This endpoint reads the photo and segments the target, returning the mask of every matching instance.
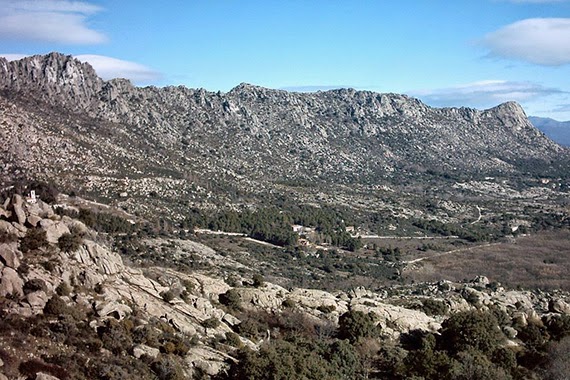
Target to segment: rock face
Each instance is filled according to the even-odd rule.
[[[333,183],[360,183],[435,172],[480,173],[485,171],[515,173],[528,161],[538,165],[568,159],[567,153],[530,124],[520,105],[510,102],[485,111],[463,108],[432,108],[409,96],[343,89],[312,93],[296,93],[242,84],[224,94],[182,87],[138,88],[123,80],[101,81],[89,65],[60,54],[53,53],[10,62],[0,59],[0,88],[5,97],[0,96],[0,112],[5,123],[0,138],[11,143],[1,145],[0,152],[6,159],[8,168],[23,167],[33,173],[50,174],[59,181],[86,191],[96,190],[105,194],[128,194],[124,201],[153,191],[163,196],[198,196],[207,194],[197,179],[197,174],[214,183],[230,182],[242,190],[262,192],[275,181],[306,180]],[[132,180],[127,185],[108,179],[109,173],[145,173],[148,178]],[[165,169],[174,175],[164,176]]]

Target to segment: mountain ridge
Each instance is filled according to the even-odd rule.
[[[65,187],[110,198],[125,191],[140,196],[156,192],[197,202],[232,204],[236,202],[255,203],[260,200],[292,195],[303,198],[317,196],[290,184],[307,183],[323,187],[328,194],[383,184],[398,186],[425,178],[430,181],[445,176],[482,178],[499,174],[517,177],[532,170],[533,175],[556,175],[568,158],[568,151],[548,139],[529,122],[521,106],[511,101],[487,110],[464,108],[433,108],[405,95],[341,89],[312,93],[295,93],[242,83],[226,93],[176,86],[139,88],[124,79],[101,80],[90,65],[58,53],[9,62],[0,59],[0,104],[4,126],[2,139],[15,142],[2,148],[4,172],[18,172],[53,179]]]

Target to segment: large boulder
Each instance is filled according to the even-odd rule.
[[[8,244],[4,243],[0,245],[0,261],[6,266],[11,268],[16,269],[20,266],[20,261],[17,248],[16,243],[12,243]]]
[[[346,301],[342,301],[332,294],[328,292],[316,289],[293,289],[287,296],[288,299],[294,302],[298,305],[308,308],[315,309],[323,306],[333,308],[342,312],[343,312],[348,310]]]
[[[119,273],[125,269],[121,258],[118,254],[114,253],[94,242],[89,240],[85,240],[83,245],[75,252],[73,254],[74,259],[88,266],[92,266],[98,269],[100,273],[107,275],[111,275]]]
[[[28,224],[32,226],[33,227],[37,227],[39,223],[40,223],[42,219],[40,216],[36,215],[29,215],[27,219]]]
[[[44,308],[49,299],[49,298],[45,291],[40,290],[28,294],[26,297],[26,302],[30,305],[33,314],[37,314],[41,312]]]
[[[185,362],[191,367],[198,368],[210,376],[216,376],[226,365],[225,363],[229,356],[206,346],[200,346],[191,349],[185,357]]]
[[[57,244],[59,239],[62,235],[66,233],[70,233],[69,228],[64,223],[60,221],[56,221],[49,219],[42,219],[39,224],[42,229],[46,231],[46,237],[47,241],[53,244]]]
[[[133,356],[135,356],[135,358],[139,359],[144,355],[146,355],[153,358],[157,358],[160,353],[159,349],[148,346],[146,345],[140,344],[133,347]]]
[[[266,309],[276,309],[281,307],[284,300],[283,296],[287,291],[284,289],[275,288],[271,289],[266,287],[264,288],[236,288],[242,301],[242,305],[246,307],[252,306],[259,307]]]
[[[118,302],[112,301],[95,301],[95,309],[98,316],[103,317],[111,316],[119,320],[121,320],[128,315],[132,314],[132,309],[128,306],[124,304]]]
[[[8,295],[17,295],[21,297],[24,296],[23,286],[24,282],[23,280],[13,268],[8,267],[4,267],[1,272],[0,285],[0,296],[4,297]]]
[[[9,222],[4,220],[0,220],[0,232],[2,232],[21,237],[23,236],[20,231]]]
[[[7,210],[2,207],[0,207],[0,218],[8,220],[11,218],[12,214],[11,212]]]
[[[23,203],[23,199],[20,194],[15,194],[12,198],[11,206],[12,206],[13,215],[14,219],[17,223],[22,225],[25,224],[26,220],[26,214],[24,210]]]
[[[549,303],[548,308],[550,312],[562,314],[570,314],[570,305],[562,299],[553,299],[549,301]]]
[[[401,307],[368,300],[365,298],[358,300],[353,300],[351,303],[352,309],[356,311],[361,311],[367,314],[373,312],[378,323],[382,328],[383,333],[394,338],[398,337],[400,333],[405,333],[416,329],[435,332],[440,329],[441,325],[435,318],[431,317],[420,311],[408,309]]]

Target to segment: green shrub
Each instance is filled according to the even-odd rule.
[[[236,310],[241,310],[241,298],[237,290],[233,289],[230,289],[224,293],[219,295],[219,301],[221,304],[226,306],[231,309]]]
[[[53,315],[55,316],[68,314],[69,308],[63,299],[61,299],[58,295],[54,295],[53,297],[49,299],[45,306],[43,310],[44,314]]]
[[[104,326],[97,327],[97,331],[98,335],[102,342],[104,347],[112,352],[116,355],[121,355],[126,353],[132,346],[133,342],[131,334],[126,325],[119,322],[114,319],[109,319]]]
[[[27,281],[24,285],[23,289],[25,294],[28,294],[37,291],[42,291],[46,292],[47,290],[47,286],[44,280],[38,279],[32,279]]]
[[[443,348],[452,353],[474,349],[482,352],[485,354],[491,354],[505,338],[498,326],[497,320],[493,314],[489,312],[473,311],[465,311],[454,314],[442,323],[440,339]]]
[[[317,310],[321,311],[322,313],[329,314],[336,310],[336,306],[334,305],[321,305],[317,307]]]
[[[17,241],[17,235],[7,232],[9,231],[0,230],[0,243],[11,243]]]
[[[24,253],[48,246],[49,244],[46,237],[46,231],[42,229],[38,228],[31,228],[27,230],[26,234],[20,241],[20,245],[19,249]]]
[[[296,305],[295,301],[289,298],[287,298],[282,302],[282,306],[285,308],[294,308]]]
[[[169,302],[175,299],[176,297],[176,293],[172,290],[167,290],[169,291],[164,291],[160,293],[160,294],[162,298],[165,302]]]
[[[220,320],[214,317],[211,317],[201,322],[201,325],[205,328],[217,328],[219,325],[220,327]]]
[[[69,296],[72,290],[71,286],[66,282],[64,281],[62,281],[56,288],[55,290],[58,296]]]
[[[265,282],[264,277],[260,274],[257,273],[253,275],[253,286],[257,288],[262,287],[264,286]]]
[[[156,361],[151,364],[151,368],[154,373],[159,380],[184,380],[185,378],[183,370],[180,364],[176,358],[171,355],[167,355],[159,357]]]
[[[422,300],[422,311],[430,316],[444,315],[449,311],[449,307],[444,301],[436,300],[429,298]]]
[[[341,339],[348,339],[352,342],[357,342],[360,338],[377,337],[379,334],[379,327],[375,326],[372,316],[361,311],[350,310],[339,317],[339,326],[338,337]]]
[[[58,242],[58,246],[61,251],[68,253],[77,251],[80,247],[83,242],[83,240],[81,236],[77,234],[65,233],[59,237]]]
[[[237,348],[241,348],[243,345],[243,343],[242,343],[239,335],[233,332],[229,332],[227,333],[226,334],[226,343],[229,345]]]

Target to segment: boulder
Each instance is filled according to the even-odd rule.
[[[18,256],[18,252],[16,247],[16,243],[10,244],[5,243],[0,245],[0,261],[2,261],[4,265],[11,268],[16,269],[20,266],[20,261]]]
[[[272,292],[267,289],[255,288],[235,288],[238,292],[242,301],[242,306],[247,307],[253,306],[268,309],[275,309],[280,308],[283,302],[283,298],[280,297],[277,292]]]
[[[461,295],[468,303],[477,307],[488,304],[490,300],[489,295],[483,292],[477,290],[471,287],[465,287],[462,291]]]
[[[70,233],[69,228],[63,223],[59,221],[54,221],[50,219],[42,219],[40,222],[40,227],[46,231],[46,237],[47,241],[53,244],[57,244],[59,238],[65,233]]]
[[[490,284],[490,283],[489,279],[485,276],[479,275],[471,282],[475,287],[484,288],[488,285]]]
[[[450,292],[455,290],[455,287],[451,281],[446,280],[442,280],[437,283],[437,287],[440,292]]]
[[[565,314],[570,314],[570,305],[562,299],[554,299],[549,301],[548,308],[549,311],[554,313]]]
[[[0,231],[3,232],[21,237],[22,236],[20,231],[16,228],[9,222],[4,220],[0,220]]]
[[[365,297],[369,294],[368,293],[367,289],[363,286],[359,286],[355,288],[350,290],[348,293],[349,297],[352,298],[360,298]]]
[[[18,222],[12,222],[12,226],[14,227],[17,232],[17,235],[20,237],[26,236],[25,235],[28,229],[27,228],[25,225],[17,223]]]
[[[347,305],[346,301],[341,301],[331,293],[325,291],[314,289],[293,289],[286,297],[297,304],[304,307],[315,309],[321,306],[334,306],[334,308],[343,311],[347,311]]]
[[[231,327],[239,325],[241,322],[238,318],[230,314],[226,314],[222,317],[222,321]]]
[[[34,314],[41,312],[44,308],[49,299],[48,295],[43,291],[41,290],[30,293],[26,296],[26,300],[30,306]]]
[[[51,375],[40,372],[39,372],[35,374],[37,375],[36,376],[35,380],[60,380],[60,379]]]
[[[367,314],[373,312],[377,321],[382,328],[383,332],[395,338],[401,333],[406,333],[412,330],[420,329],[420,330],[436,332],[442,325],[435,319],[420,311],[408,309],[398,306],[388,304],[378,303],[374,307],[365,299],[360,300],[354,300],[351,304],[353,310],[361,311]]]
[[[4,297],[8,295],[13,294],[17,295],[21,297],[24,296],[23,286],[24,282],[23,280],[13,268],[7,267],[3,267],[0,280],[0,296]]]
[[[89,231],[85,224],[82,222],[71,218],[67,216],[63,216],[62,218],[62,222],[67,225],[70,230],[73,230],[78,233],[83,235],[87,235]]]
[[[5,209],[0,207],[0,218],[8,220],[11,218],[12,214],[11,212]]]
[[[512,339],[513,339],[517,336],[518,332],[516,329],[510,326],[504,326],[503,329],[503,331],[507,337],[507,338]]]
[[[40,213],[39,211],[39,216],[43,218],[52,218],[55,214],[55,213],[52,207],[48,204],[40,200],[38,200],[37,205],[39,207]]]
[[[144,355],[148,355],[148,356],[153,358],[157,358],[160,353],[160,350],[146,345],[141,344],[133,347],[133,356],[135,356],[135,358],[139,359]]]
[[[527,314],[523,312],[519,311],[516,312],[512,314],[512,324],[515,326],[520,327],[524,327],[528,325],[528,321]]]
[[[36,215],[29,215],[27,219],[28,224],[29,224],[33,227],[35,227],[41,222],[42,218]]]
[[[26,221],[26,214],[23,207],[23,199],[20,194],[15,194],[12,198],[12,202],[11,202],[14,220],[19,224],[24,225]]]
[[[220,372],[226,365],[225,362],[229,357],[229,356],[205,346],[199,346],[190,350],[185,358],[185,362],[191,367],[198,368],[210,376],[214,376]]]
[[[124,304],[113,301],[95,301],[95,309],[99,317],[104,317],[111,316],[119,320],[121,320],[126,316],[132,313],[132,309],[128,306]]]
[[[124,270],[124,266],[121,257],[116,253],[110,251],[94,242],[89,240],[85,240],[82,246],[72,254],[75,260],[88,266],[92,266],[98,269],[99,272],[106,275],[111,275],[119,273]]]

